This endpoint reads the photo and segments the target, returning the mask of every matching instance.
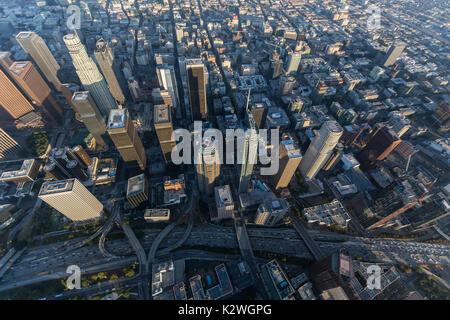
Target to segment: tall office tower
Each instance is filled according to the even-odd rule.
[[[259,206],[256,213],[254,223],[260,225],[273,226],[279,223],[282,219],[289,209],[289,205],[286,200],[280,198],[277,199],[268,199],[261,204]]]
[[[280,96],[287,95],[291,93],[296,83],[296,81],[294,77],[289,77],[281,76],[279,81],[279,85],[278,94]]]
[[[171,153],[176,144],[176,143],[172,138],[173,129],[172,120],[172,116],[170,106],[166,105],[154,105],[154,123],[155,129],[166,163],[169,163],[171,160]]]
[[[333,152],[327,160],[323,166],[322,169],[326,171],[331,170],[333,169],[342,157],[344,153],[344,146],[340,141],[336,146],[335,150]]]
[[[106,125],[104,119],[101,114],[96,104],[92,97],[88,91],[84,91],[80,92],[75,92],[72,98],[72,101],[80,117],[80,119],[89,131],[94,138],[97,144],[101,146],[105,146],[106,144],[102,136],[106,131]]]
[[[198,152],[195,156],[197,160],[196,163],[196,168],[199,190],[201,194],[210,195],[213,193],[214,188],[214,184],[216,180],[220,175],[221,166],[220,159],[220,151],[216,149],[216,144],[210,138],[204,137],[203,140],[202,145],[197,148]]]
[[[140,175],[132,177],[128,179],[127,189],[127,193],[126,197],[129,202],[134,206],[132,207],[138,207],[142,203],[148,200],[149,187],[148,182],[144,174],[140,174]]]
[[[42,185],[38,197],[55,209],[73,221],[84,221],[96,218],[99,218],[103,209],[103,204],[77,179],[73,178],[73,179],[45,182]]]
[[[232,196],[231,190],[229,185],[225,185],[223,186],[219,186],[214,189],[217,212],[212,211],[211,216],[211,221],[218,221],[222,219],[228,219],[233,217],[234,207],[234,202]]]
[[[138,81],[133,78],[130,78],[128,81],[128,85],[133,101],[136,102],[141,99],[142,95],[142,90],[139,85]]]
[[[13,119],[17,119],[26,114],[34,110],[34,108],[21,92],[8,77],[7,74],[0,70],[0,106],[4,108],[10,115]]]
[[[393,65],[398,57],[399,57],[406,47],[406,43],[394,43],[389,49],[382,61],[382,65],[385,67],[388,67]]]
[[[107,130],[111,138],[123,159],[126,163],[132,166],[137,164],[143,172],[145,169],[147,160],[144,148],[136,129],[127,109],[114,109],[116,110],[111,110],[107,126]]]
[[[361,168],[365,170],[375,167],[376,163],[384,159],[400,144],[402,140],[397,136],[393,130],[387,127],[383,126],[375,126],[373,130],[370,134],[369,140],[365,147],[357,154],[357,158],[361,164]]]
[[[207,116],[207,110],[206,87],[206,82],[204,70],[205,67],[201,59],[186,59],[186,68],[190,100],[190,104],[192,117],[193,121],[198,120],[205,120]]]
[[[11,76],[32,102],[34,104],[38,106],[40,111],[44,113],[48,119],[58,124],[62,124],[63,120],[63,111],[52,94],[50,88],[30,61],[22,61],[20,62],[14,62],[9,68]]]
[[[249,187],[254,164],[256,164],[259,139],[258,129],[251,113],[248,110],[247,115],[248,129],[246,130],[243,147],[244,147],[242,154],[243,154],[242,164],[240,165],[241,173],[240,171],[239,188],[239,193],[247,193]],[[237,146],[240,147],[239,141]]]
[[[0,69],[9,74],[10,73],[9,69],[10,67],[14,62],[11,58],[11,53],[9,52],[0,52]]]
[[[57,91],[62,91],[61,87],[62,85],[57,75],[60,67],[47,46],[43,39],[34,32],[27,31],[25,32],[20,32],[16,37],[17,42],[19,43],[25,52],[29,54],[38,67],[40,71],[44,74],[48,81],[52,83]]]
[[[297,71],[299,67],[301,59],[301,53],[297,52],[293,52],[293,53],[289,55],[287,60],[286,67],[286,74],[295,74]]]
[[[279,158],[280,160],[278,173],[272,177],[272,182],[275,187],[275,189],[284,188],[288,186],[294,174],[297,169],[299,164],[302,159],[302,155],[297,145],[291,136],[286,133],[282,138],[279,154]]]
[[[120,72],[117,65],[114,60],[114,56],[112,51],[107,42],[102,39],[97,41],[96,46],[97,49],[95,50],[94,54],[106,80],[112,95],[119,104],[123,105],[125,101],[125,98],[116,76],[117,73]]]
[[[84,163],[84,165],[88,167],[92,165],[93,161],[93,160],[87,153],[83,147],[79,145],[76,146],[72,148],[72,152]]]
[[[157,67],[157,74],[160,86],[161,87],[168,91],[172,99],[173,106],[176,110],[177,109],[179,105],[178,90],[175,74],[173,65],[171,66],[164,64],[163,66]]]
[[[258,129],[260,129],[264,127],[265,122],[268,111],[267,105],[263,103],[257,103],[252,105],[251,112],[253,116],[256,125]]]
[[[118,108],[117,104],[111,94],[105,80],[99,71],[96,64],[88,55],[85,48],[76,34],[69,34],[62,37],[68,49],[78,76],[85,91],[89,91],[101,112],[104,116],[108,116],[110,111]]]
[[[270,65],[268,77],[271,79],[273,79],[277,78],[281,75],[283,74],[283,64],[282,60],[278,59],[273,59],[270,61]]]
[[[0,127],[0,159],[4,158],[7,155],[12,152],[19,150],[20,148],[19,144],[7,133],[2,129]]]
[[[300,170],[304,178],[313,179],[322,167],[333,151],[343,133],[342,127],[335,121],[326,121],[322,126],[306,152],[305,155],[300,164]]]

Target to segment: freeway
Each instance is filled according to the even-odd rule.
[[[260,277],[260,271],[255,259],[250,241],[246,228],[245,223],[242,217],[233,216],[236,235],[241,253],[242,258],[246,261],[250,269],[252,278],[256,288],[258,292],[261,296],[263,300],[268,300],[268,295],[264,285]]]
[[[325,257],[321,250],[300,221],[297,218],[293,212],[289,212],[289,218],[294,228],[298,233],[314,257],[316,261],[320,260]]]
[[[138,258],[139,264],[139,275],[141,276],[141,280],[139,283],[139,290],[140,294],[139,295],[142,299],[147,300],[149,299],[149,290],[148,273],[149,273],[147,261],[145,251],[141,244],[135,235],[132,229],[129,225],[124,222],[120,214],[119,214],[118,218],[120,225],[122,228]]]

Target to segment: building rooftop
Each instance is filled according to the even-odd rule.
[[[79,91],[74,93],[72,99],[74,101],[78,101],[87,100],[89,95],[89,92],[87,91]]]
[[[302,157],[300,150],[297,145],[293,140],[289,139],[290,140],[282,140],[281,143],[283,145],[287,152],[288,157],[291,158],[295,158]]]
[[[31,62],[27,61],[16,61],[18,62],[14,62],[10,67],[10,71],[17,75],[19,78],[24,72],[24,71],[31,67]]]
[[[36,161],[33,159],[26,159],[28,160],[24,160],[20,168],[20,169],[12,171],[7,171],[3,172],[0,176],[0,181],[5,180],[16,178],[18,178],[28,176],[32,168]]]
[[[107,129],[114,129],[123,128],[125,127],[127,114],[128,114],[127,109],[114,109],[110,111],[108,122]]]
[[[155,124],[164,123],[170,123],[171,121],[171,113],[170,106],[168,105],[155,105],[154,108],[154,122]]]
[[[32,37],[35,33],[30,31],[25,31],[27,32],[21,32],[15,37],[18,39],[27,39]]]
[[[145,178],[144,174],[140,174],[140,175],[132,177],[128,179],[127,192],[127,197],[130,197],[136,194],[143,192],[145,188]]]
[[[217,207],[224,207],[229,206],[234,204],[231,192],[230,186],[228,185],[223,185],[225,186],[220,186],[215,188],[215,195],[216,203]]]
[[[42,196],[52,194],[56,194],[71,191],[73,188],[74,183],[75,179],[67,179],[69,180],[52,181],[43,183],[40,190],[39,196]]]
[[[170,216],[170,209],[146,209],[145,212],[144,217],[145,219],[150,218],[166,218]]]

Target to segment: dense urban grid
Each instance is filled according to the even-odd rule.
[[[449,2],[442,0],[336,0],[0,0],[0,299],[187,300],[394,300],[450,299],[450,187]]]

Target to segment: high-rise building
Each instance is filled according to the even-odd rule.
[[[268,73],[268,75],[270,79],[274,79],[279,77],[279,76],[283,74],[283,61],[278,59],[274,59],[270,61],[269,75]]]
[[[12,152],[19,150],[20,148],[19,144],[7,133],[2,129],[0,127],[0,159],[4,158],[4,157]]]
[[[79,115],[80,119],[89,131],[95,140],[97,144],[101,146],[105,146],[105,142],[102,136],[106,131],[106,125],[104,120],[95,102],[88,91],[84,91],[80,92],[75,92],[72,98],[72,101]]]
[[[253,171],[253,167],[257,160],[257,155],[259,139],[258,129],[253,118],[253,116],[248,110],[247,115],[248,129],[245,133],[243,149],[242,153],[243,157],[240,168],[241,169],[239,183],[239,193],[247,193]]]
[[[282,219],[289,209],[289,205],[286,200],[280,198],[275,199],[269,199],[260,204],[257,210],[254,222],[255,224],[269,226],[273,226],[279,223]]]
[[[63,120],[63,111],[56,100],[53,96],[50,88],[30,61],[23,61],[19,62],[14,62],[10,67],[10,75],[28,97],[33,104],[38,106],[40,111],[42,111],[49,120],[58,124],[62,124]]]
[[[129,202],[134,206],[132,207],[138,207],[142,203],[148,200],[148,196],[149,188],[148,182],[144,174],[140,174],[140,175],[132,177],[128,179],[127,191],[127,195],[126,197]]]
[[[400,144],[402,140],[397,136],[393,130],[387,127],[383,126],[375,126],[369,134],[369,139],[366,145],[357,155],[357,159],[360,161],[362,170],[366,170],[375,167],[377,162],[381,161],[385,158]]]
[[[298,52],[294,52],[288,56],[286,66],[286,74],[295,74],[297,71],[299,67],[301,59],[302,54]]]
[[[396,43],[391,46],[383,59],[382,65],[385,67],[388,67],[393,65],[398,57],[399,57],[406,47],[406,43]]]
[[[118,81],[116,74],[119,73],[117,64],[115,62],[113,53],[107,42],[102,39],[97,41],[96,46],[97,49],[95,50],[94,54],[106,80],[112,95],[117,102],[122,105],[125,101],[124,95]]]
[[[210,138],[204,137],[203,140],[202,145],[198,147],[198,153],[195,155],[196,159],[196,170],[199,189],[201,194],[210,195],[213,193],[214,188],[214,184],[216,180],[220,175],[221,166],[220,159],[220,154],[218,149],[217,151],[217,145],[214,140]]]
[[[275,189],[284,188],[288,186],[300,163],[302,159],[302,155],[297,145],[293,139],[290,135],[285,134],[282,138],[280,145],[279,158],[279,169],[277,174],[272,177],[272,182],[275,188]]]
[[[173,106],[176,110],[177,109],[179,105],[178,90],[175,74],[173,65],[171,66],[164,64],[164,65],[157,68],[157,74],[160,86],[161,87],[168,91],[172,99]]]
[[[4,72],[0,69],[0,106],[4,108],[9,114],[13,119],[17,119],[26,114],[34,110],[34,108],[21,92]]]
[[[170,106],[166,105],[154,105],[154,123],[155,129],[166,163],[169,163],[171,160],[171,155],[172,151],[176,144],[172,137],[173,129],[172,120],[172,116]]]
[[[60,67],[47,46],[43,39],[34,32],[28,31],[24,32],[20,32],[16,37],[17,42],[19,43],[25,52],[29,54],[41,72],[42,72],[49,82],[53,84],[56,90],[61,91],[62,84],[58,78],[58,71]]]
[[[256,125],[258,129],[262,129],[264,126],[266,118],[268,112],[268,108],[266,104],[264,103],[257,103],[252,105],[251,112],[253,116]]]
[[[218,221],[224,219],[228,219],[233,217],[234,206],[234,202],[232,196],[231,190],[229,185],[225,185],[223,186],[219,186],[214,188],[215,197],[216,209],[217,207],[216,215],[212,210],[211,217],[211,221]]]
[[[186,68],[190,100],[190,104],[192,116],[193,120],[205,120],[207,116],[206,84],[207,80],[205,77],[205,67],[201,59],[186,59]]]
[[[0,52],[0,69],[9,74],[10,73],[9,69],[10,67],[14,62],[11,58],[11,52]]]
[[[103,204],[76,178],[72,179],[56,181],[44,182],[41,187],[38,197],[55,209],[73,221],[84,221],[92,219],[99,218],[103,209]]]
[[[118,108],[117,104],[112,96],[107,84],[92,58],[88,54],[84,46],[76,34],[66,34],[63,38],[73,62],[77,74],[84,89],[84,90],[89,91],[101,112],[104,116],[108,116],[110,111]]]
[[[322,169],[326,171],[331,170],[333,169],[342,157],[344,152],[344,146],[340,141],[336,146],[335,150],[334,150],[325,163],[322,168]]]
[[[40,167],[40,163],[34,159],[27,159],[23,161],[23,162],[20,168],[16,170],[8,171],[3,171],[0,177],[0,182],[13,182],[19,184],[26,182],[31,182],[35,180],[39,172]]]
[[[343,133],[342,127],[335,121],[326,121],[322,126],[314,139],[311,143],[306,152],[305,155],[300,164],[300,170],[304,178],[313,179],[322,167],[333,151]]]
[[[278,95],[282,96],[285,95],[290,94],[294,87],[296,83],[296,81],[294,77],[289,77],[281,76],[279,82],[279,84]]]
[[[144,148],[141,141],[135,126],[129,114],[128,109],[115,109],[110,111],[107,127],[108,132],[117,149],[126,163],[131,166],[138,165],[141,170],[144,171],[146,167],[147,160]]]

